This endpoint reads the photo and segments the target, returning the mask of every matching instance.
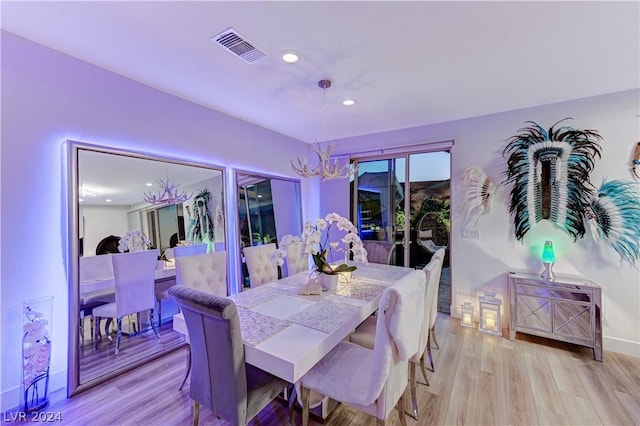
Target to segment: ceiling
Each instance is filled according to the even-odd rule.
[[[519,2],[329,2],[167,1],[45,2],[1,1],[3,29],[169,93],[306,142],[347,137],[436,123],[626,90],[640,87],[640,2]],[[251,65],[208,39],[231,27],[267,55]],[[287,65],[280,60],[281,51],[294,48],[302,58],[297,65]],[[334,85],[326,91],[326,123],[323,127],[323,93],[316,83],[321,79],[331,79]],[[340,102],[347,97],[357,100],[355,106],[345,107]]]

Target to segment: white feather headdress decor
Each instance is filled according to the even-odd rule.
[[[489,211],[491,207],[492,196],[498,186],[489,179],[485,172],[481,168],[474,166],[466,169],[463,176],[465,213],[464,214],[464,221],[467,228],[476,229],[479,217],[483,214]]]

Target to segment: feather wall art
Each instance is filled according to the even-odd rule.
[[[615,181],[604,182],[598,191],[597,196],[592,199],[586,211],[586,216],[589,220],[590,227],[595,240],[606,240],[623,260],[632,264],[640,258],[640,185],[630,180],[613,180]]]
[[[529,126],[519,129],[519,133],[509,139],[506,147],[503,151],[503,156],[508,155],[505,183],[512,185],[510,196],[510,212],[513,216],[514,220],[516,238],[521,241],[533,225],[543,219],[547,219],[562,227],[576,239],[584,235],[585,228],[582,216],[584,209],[595,190],[589,181],[589,173],[593,170],[595,157],[600,157],[600,144],[601,136],[593,130],[577,130],[567,126],[559,126],[565,119],[554,124],[547,130],[535,122],[528,121]]]
[[[546,130],[535,122],[528,121],[529,126],[521,129],[518,134],[510,138],[502,156],[508,155],[505,183],[511,184],[509,212],[513,215],[516,237],[520,241],[533,225],[543,219],[550,220],[565,229],[575,240],[584,236],[587,223],[595,240],[605,241],[619,254],[621,259],[634,265],[640,258],[640,185],[630,180],[619,180],[605,181],[597,191],[589,180],[589,174],[593,170],[596,157],[601,157],[600,136],[595,130],[577,130],[567,126],[557,126],[566,119],[556,123]],[[636,148],[633,169],[634,174],[640,173],[640,142]]]
[[[473,229],[477,228],[477,223],[480,216],[489,211],[494,193],[497,187],[495,183],[491,181],[485,172],[481,168],[473,166],[466,169],[463,176],[465,212],[464,217],[465,228],[469,229]]]
[[[635,176],[635,178],[640,180],[640,142],[638,142],[635,148],[634,157],[632,161],[631,167],[633,175]]]

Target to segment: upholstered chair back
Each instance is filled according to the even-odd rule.
[[[432,281],[435,285],[433,286],[433,290],[434,295],[431,299],[431,308],[429,326],[431,328],[433,328],[437,317],[437,306],[439,294],[439,290],[441,273],[445,255],[445,249],[441,248],[436,251],[432,257],[432,259],[439,259],[439,263],[438,263],[436,268],[431,272],[433,276]]]
[[[431,314],[433,298],[437,297],[437,296],[434,290],[438,287],[435,278],[439,275],[437,272],[441,267],[441,260],[434,255],[431,260],[423,269],[426,279],[425,304],[422,327],[419,338],[418,351],[415,357],[411,358],[413,362],[419,363],[422,355],[425,352],[427,344],[431,318]]]
[[[146,250],[137,252],[114,254],[112,256],[113,266],[115,281],[115,309],[116,317],[120,318],[129,314],[140,312],[154,308],[155,300],[154,288],[155,280],[155,271],[157,263],[158,250]]]
[[[271,261],[271,255],[276,251],[276,245],[273,243],[257,246],[245,247],[243,250],[245,257],[246,264],[249,274],[251,287],[255,287],[270,282],[276,281],[278,278],[277,266]]]
[[[305,271],[309,271],[309,256],[302,251],[304,247],[302,242],[297,242],[290,244],[287,248],[287,256],[286,258],[288,274],[289,276]]]
[[[396,244],[384,241],[370,241],[368,240],[363,242],[364,247],[367,252],[367,258],[368,262],[374,263],[385,264],[390,264],[391,258],[395,245]]]
[[[173,298],[182,310],[189,335],[193,362],[190,387],[190,396],[192,400],[209,408],[213,413],[234,425],[244,425],[283,389],[286,383],[245,363],[244,350],[241,338],[240,322],[236,306],[232,300],[184,286],[174,286],[169,289],[169,295]]]
[[[110,279],[114,279],[114,272],[112,260],[112,254],[103,254],[105,255],[89,256],[83,256],[79,258],[79,270],[80,282],[98,281]]]
[[[176,280],[177,284],[193,288],[220,296],[227,296],[227,260],[226,251],[215,252],[182,257],[175,258],[176,268]]]

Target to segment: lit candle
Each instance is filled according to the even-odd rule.
[[[487,312],[486,314],[485,312],[485,327],[490,330],[495,331],[496,325],[496,319],[495,314],[491,312]]]

